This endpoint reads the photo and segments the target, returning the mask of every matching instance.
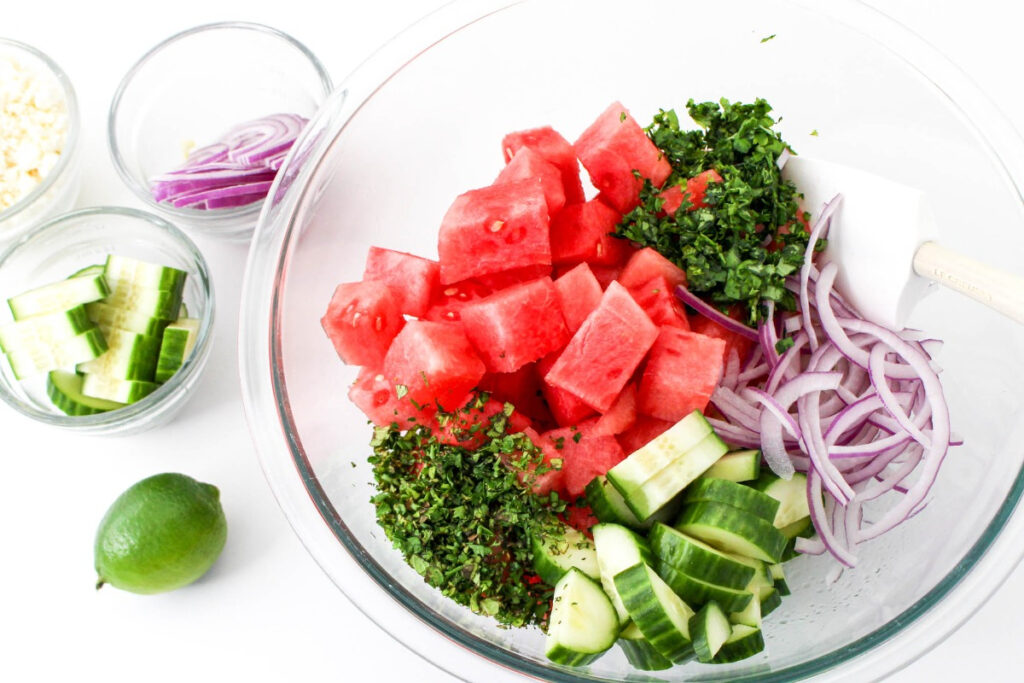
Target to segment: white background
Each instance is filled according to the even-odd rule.
[[[291,531],[263,479],[245,425],[238,385],[236,355],[237,309],[246,248],[196,238],[213,272],[219,310],[212,357],[195,397],[171,425],[137,437],[97,439],[55,433],[0,410],[0,570],[0,681],[92,680],[123,681],[244,680],[453,681],[398,644],[355,609],[320,570]],[[122,74],[148,48],[176,31],[209,21],[239,19],[266,23],[292,34],[319,55],[338,82],[375,48],[441,1],[379,0],[368,2],[193,0],[113,2],[69,0],[30,3],[5,0],[0,11],[0,35],[36,45],[65,68],[77,88],[83,117],[85,182],[78,205],[137,204],[115,175],[106,149],[105,120],[110,98]],[[181,471],[219,486],[229,523],[229,541],[215,568],[197,584],[171,594],[143,597],[112,590],[93,591],[92,544],[96,526],[112,499],[136,480],[162,471]],[[942,49],[987,91],[1020,130],[1024,130],[1024,94],[1019,78],[1024,46],[1018,34],[1024,14],[1017,3],[981,0],[968,4],[946,0],[872,0]],[[890,680],[896,681],[959,680],[980,675],[994,681],[1017,680],[1024,663],[1024,620],[1016,606],[1024,603],[1024,570],[1018,569],[988,604],[947,641]]]

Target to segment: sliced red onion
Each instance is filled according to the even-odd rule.
[[[835,195],[824,207],[811,229],[800,273],[800,288],[799,295],[802,318],[805,332],[808,334],[811,351],[818,349],[818,341],[814,326],[811,320],[811,309],[809,303],[808,283],[810,278],[816,246],[819,239],[825,236],[830,225],[832,216],[838,208],[841,201],[841,195]]]
[[[777,168],[781,171],[792,154],[788,147],[784,147],[776,161]]]
[[[757,331],[742,323],[724,314],[692,293],[682,285],[678,285],[675,289],[676,296],[687,305],[693,308],[701,314],[729,330],[755,342],[759,341]]]

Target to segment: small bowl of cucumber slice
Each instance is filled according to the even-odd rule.
[[[54,218],[23,236],[0,256],[0,337],[0,399],[25,416],[50,425],[89,434],[125,434],[143,431],[167,422],[184,404],[200,376],[209,354],[214,311],[213,289],[206,262],[194,243],[176,227],[158,216],[130,208],[98,207],[71,212]]]

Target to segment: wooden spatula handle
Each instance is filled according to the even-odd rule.
[[[919,247],[914,257],[913,266],[917,274],[935,281],[949,288],[964,294],[1020,323],[1024,323],[1024,278],[996,269],[932,242],[926,242]]]

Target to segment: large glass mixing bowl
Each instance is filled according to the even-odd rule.
[[[661,107],[681,109],[687,100],[768,98],[787,138],[800,153],[851,164],[924,189],[938,211],[942,243],[1012,270],[1024,252],[1024,144],[986,98],[957,69],[905,28],[854,0],[825,3],[774,0],[599,2],[530,1],[512,4],[500,1],[451,4],[415,26],[377,53],[343,83],[310,126],[264,208],[251,250],[242,309],[241,368],[248,419],[269,483],[294,528],[316,560],[358,607],[405,645],[457,676],[475,680],[518,680],[520,673],[548,680],[791,680],[815,675],[862,682],[901,667],[946,637],[991,595],[1024,553],[1024,518],[1014,513],[1024,485],[1024,360],[1024,329],[952,293],[936,293],[918,307],[911,324],[947,341],[940,361],[955,429],[966,443],[950,452],[925,511],[888,535],[863,547],[859,566],[829,585],[831,558],[803,556],[789,565],[792,594],[765,622],[766,652],[728,667],[693,664],[647,675],[632,670],[616,649],[583,670],[547,663],[539,630],[504,630],[444,599],[407,566],[374,523],[367,421],[344,396],[357,368],[342,366],[318,324],[336,283],[360,279],[368,246],[377,245],[434,257],[440,218],[457,193],[491,183],[502,163],[499,140],[508,131],[550,124],[572,139],[612,100],[621,100],[643,122]]]

